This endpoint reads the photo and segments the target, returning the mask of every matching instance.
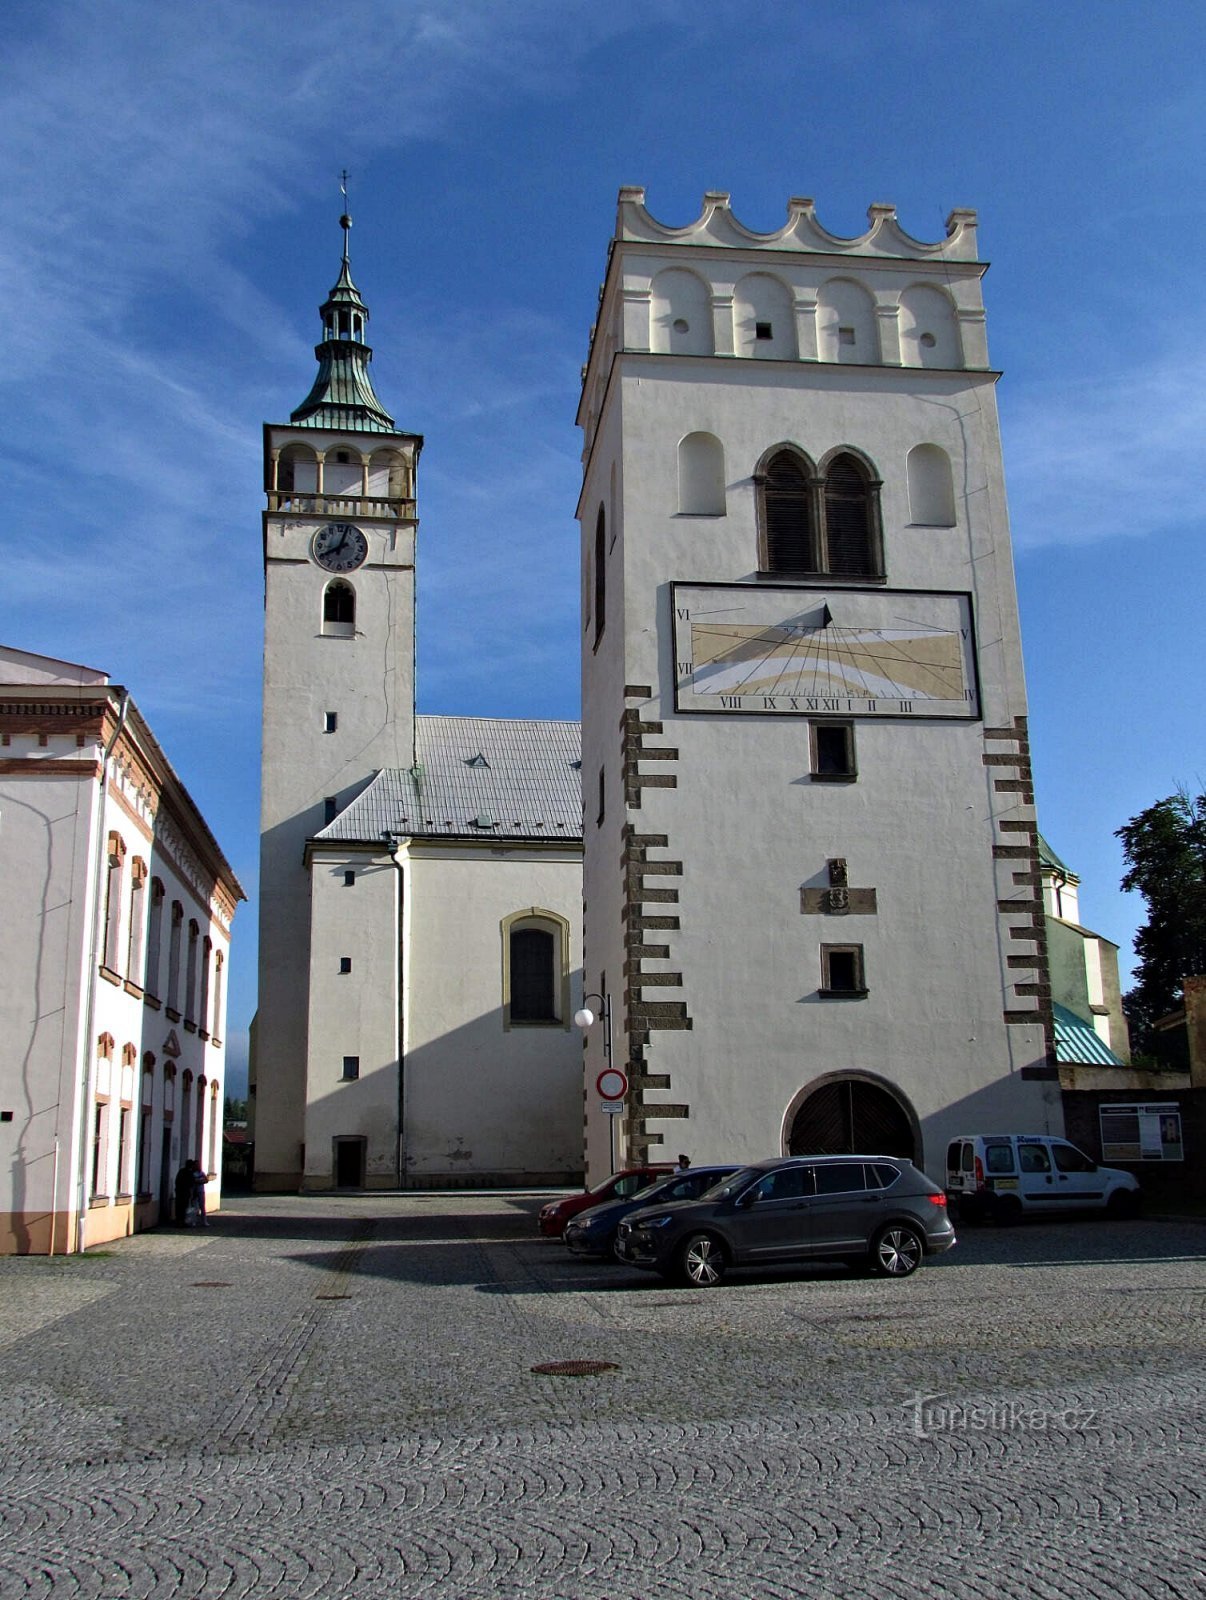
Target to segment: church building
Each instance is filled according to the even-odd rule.
[[[1014,575],[973,211],[954,211],[938,243],[911,239],[889,206],[873,206],[861,238],[832,236],[799,198],[776,233],[754,234],[711,192],[696,223],[668,228],[624,188],[583,378],[581,531],[583,725],[415,714],[414,629],[420,435],[399,430],[369,378],[368,312],[344,261],[325,305],[315,385],[287,423],[265,427],[265,628],[259,1010],[252,1053],[257,1185],[282,1189],[547,1183],[641,1159],[745,1160],[812,1150],[906,1155],[938,1176],[949,1137],[970,1130],[1063,1131]],[[599,1026],[571,1026],[584,1000]]]
[[[347,215],[340,274],[324,305],[314,387],[286,424],[265,426],[265,603],[259,995],[251,1064],[256,1183],[260,1189],[386,1188],[567,1182],[582,1172],[581,1040],[572,1025],[581,969],[581,826],[578,723],[415,714],[415,576],[420,436],[399,429],[376,395],[369,371],[368,310],[350,275]]]

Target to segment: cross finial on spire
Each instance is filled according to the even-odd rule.
[[[344,211],[340,218],[340,225],[343,231],[344,240],[343,251],[343,262],[346,267],[349,262],[350,231],[352,224],[352,218],[347,209],[347,184],[349,176],[347,169],[342,169],[340,176],[340,188],[344,203]]]

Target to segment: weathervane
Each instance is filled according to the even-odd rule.
[[[352,219],[347,209],[347,182],[350,174],[344,168],[340,175],[340,188],[344,203],[344,211],[340,218],[340,225],[344,232],[344,262],[348,262],[349,248],[349,235],[352,224]]]

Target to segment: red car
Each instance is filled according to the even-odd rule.
[[[594,1188],[544,1205],[539,1214],[539,1229],[542,1236],[560,1237],[568,1221],[578,1213],[611,1200],[625,1198],[635,1194],[658,1178],[673,1171],[674,1167],[669,1163],[633,1166],[613,1175]]]

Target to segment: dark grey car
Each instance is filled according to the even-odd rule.
[[[744,1168],[700,1200],[642,1208],[621,1221],[615,1250],[620,1259],[701,1288],[717,1284],[728,1269],[818,1259],[837,1259],[871,1267],[886,1277],[908,1277],[927,1254],[948,1250],[956,1240],[947,1212],[945,1193],[907,1160],[882,1156],[813,1156],[770,1160]]]

